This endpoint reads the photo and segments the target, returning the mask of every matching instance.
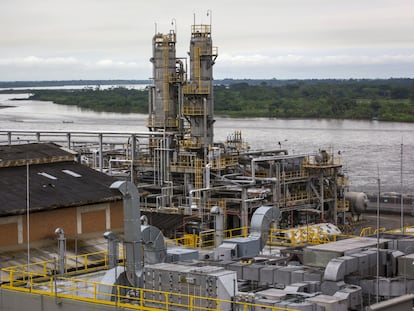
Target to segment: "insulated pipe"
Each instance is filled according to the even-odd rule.
[[[55,228],[55,234],[59,236],[58,239],[59,258],[58,259],[59,272],[60,276],[64,276],[64,275],[66,271],[66,238],[65,238],[63,229],[59,228]]]
[[[124,241],[126,253],[126,261],[125,265],[127,278],[132,287],[141,287],[143,269],[142,250],[141,227],[139,197],[138,191],[135,185],[128,181],[117,181],[110,185],[110,188],[119,190],[123,196],[124,229]]]
[[[218,206],[213,206],[210,211],[210,212],[215,218],[215,247],[217,247],[222,244],[224,236],[223,229],[224,231],[224,214],[222,209]]]
[[[302,154],[298,154],[296,155],[291,155],[289,156],[285,155],[265,156],[251,159],[251,177],[253,182],[257,179],[255,175],[255,163],[257,162],[261,162],[274,161],[288,159],[292,159],[309,156],[309,155]]]

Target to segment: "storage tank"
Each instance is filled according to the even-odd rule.
[[[350,209],[353,214],[358,214],[358,215],[366,211],[366,210],[368,206],[369,200],[366,194],[362,192],[346,192],[345,195],[345,200],[349,201],[350,205]]]

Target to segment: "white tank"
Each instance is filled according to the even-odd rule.
[[[359,214],[366,211],[368,204],[369,200],[366,194],[362,192],[346,192],[345,195],[345,200],[348,200],[350,203],[350,209],[352,213]]]

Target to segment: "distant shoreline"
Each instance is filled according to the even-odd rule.
[[[17,106],[7,105],[1,105],[0,103],[0,109],[8,108],[12,108]]]

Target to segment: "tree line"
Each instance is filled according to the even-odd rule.
[[[377,120],[407,122],[414,122],[414,79],[391,79],[389,80],[304,80],[296,80],[276,84],[266,81],[258,83],[250,83],[246,81],[224,84],[218,84],[214,86],[214,95],[215,115],[234,117],[300,118],[324,118]],[[85,109],[100,111],[128,113],[148,113],[148,94],[147,90],[128,89],[119,87],[109,89],[87,88],[80,90],[33,90],[31,99],[52,101],[58,104],[75,105]]]

